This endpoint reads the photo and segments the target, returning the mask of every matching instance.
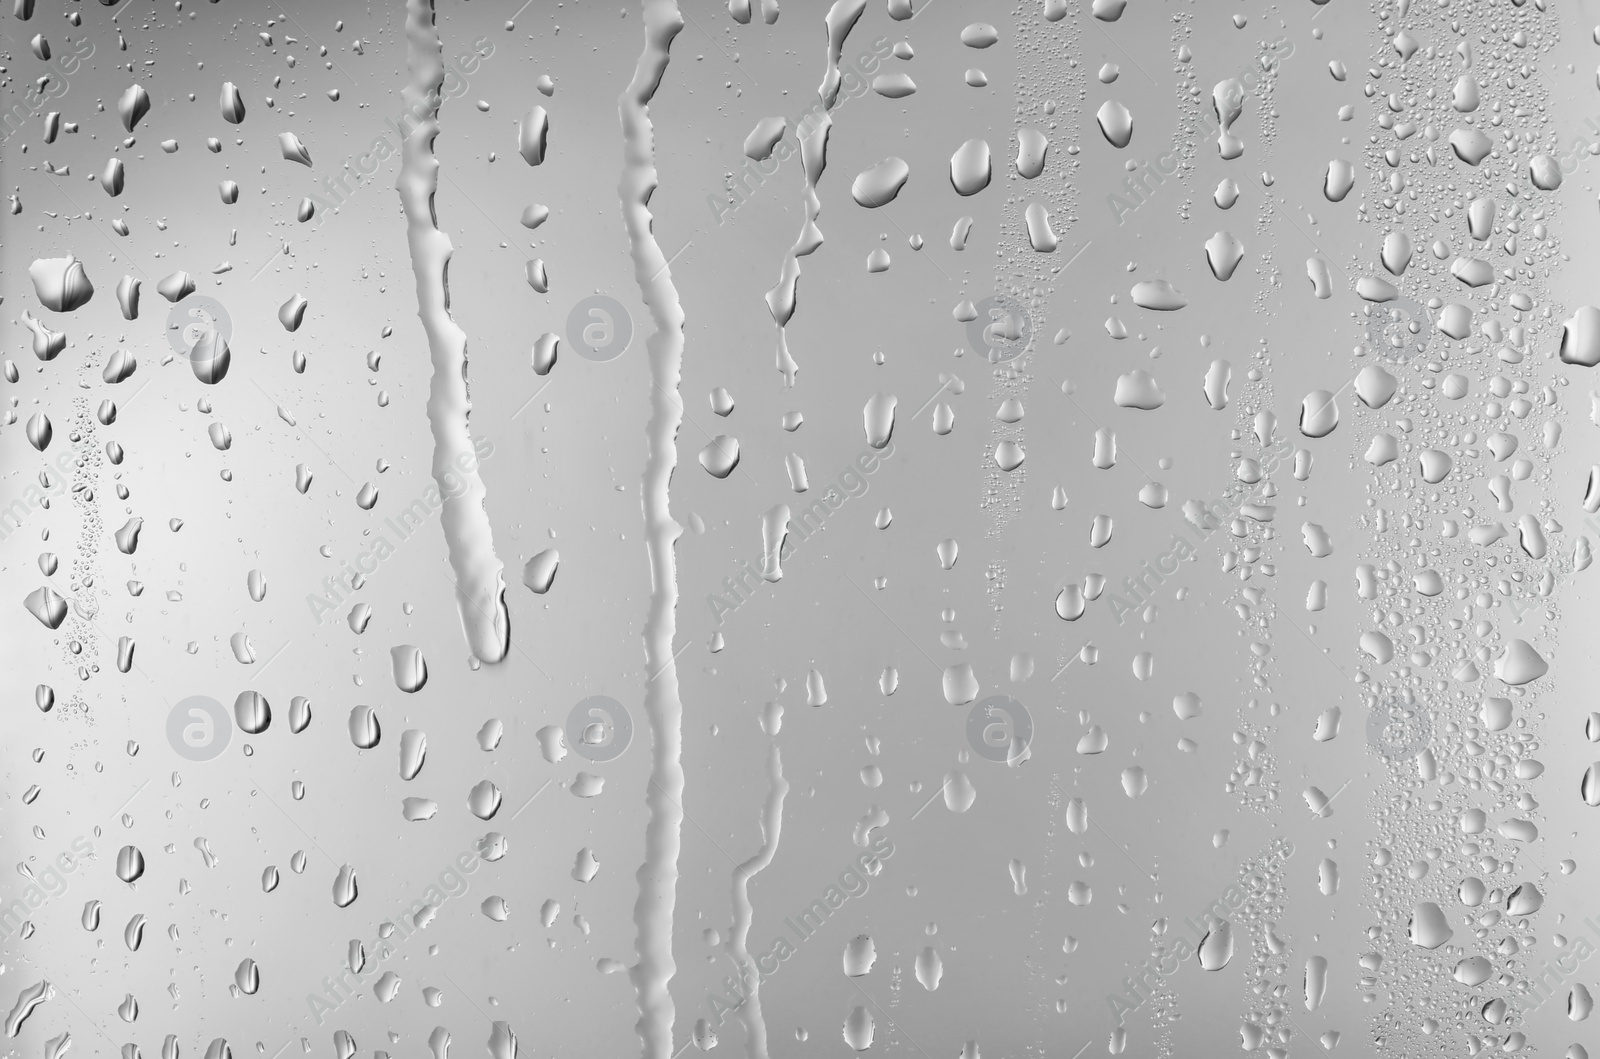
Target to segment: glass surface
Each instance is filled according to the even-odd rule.
[[[1,993],[5,1056],[229,1059],[735,1055],[1036,1057],[1596,1055],[1600,893],[1592,880],[1600,775],[1594,547],[1600,536],[1599,9],[1584,0],[1020,0],[712,0],[300,3],[13,0],[5,19],[0,463]]]

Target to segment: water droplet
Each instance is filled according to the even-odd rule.
[[[1107,141],[1116,148],[1126,148],[1131,141],[1133,130],[1133,118],[1128,108],[1118,101],[1106,100],[1096,112],[1096,118],[1102,133]]]
[[[991,178],[990,147],[984,139],[975,138],[967,140],[952,156],[950,162],[950,179],[953,187],[961,196],[971,196],[987,187]]]

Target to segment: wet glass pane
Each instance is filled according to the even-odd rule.
[[[188,1059],[772,1056],[1589,1056],[1600,927],[1590,863],[1600,796],[1592,551],[1600,532],[1600,317],[1595,290],[1600,10],[1582,0],[1020,0],[715,0],[291,3],[13,0],[1,69],[4,180],[0,568],[4,796],[0,807],[0,1000],[7,1056]]]

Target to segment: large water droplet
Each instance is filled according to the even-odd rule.
[[[1096,118],[1101,131],[1107,141],[1114,147],[1125,148],[1130,144],[1133,131],[1133,118],[1127,107],[1115,100],[1106,100],[1096,112]]]
[[[950,162],[950,177],[952,185],[961,196],[973,195],[987,187],[991,178],[991,162],[989,145],[984,139],[975,138],[967,140],[952,156]]]

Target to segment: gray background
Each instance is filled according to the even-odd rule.
[[[390,156],[335,203],[323,181],[362,164],[408,82],[403,6],[115,5],[41,0],[29,22],[7,15],[5,183],[21,201],[3,236],[9,420],[0,430],[1,499],[23,498],[64,452],[83,456],[0,547],[6,749],[0,859],[38,873],[82,836],[95,850],[0,946],[0,1007],[43,978],[56,988],[6,1048],[35,1055],[63,1031],[94,1054],[226,1040],[237,1053],[325,1052],[341,1028],[364,1050],[421,1056],[436,1025],[474,1053],[504,1019],[528,1055],[627,1054],[640,1047],[631,967],[652,760],[645,683],[669,680],[682,704],[683,817],[673,913],[670,1050],[679,1052],[725,990],[735,868],[759,851],[774,747],[787,785],[774,859],[750,881],[750,952],[759,954],[861,854],[857,824],[882,809],[894,855],[759,991],[771,1055],[838,1055],[853,1007],[875,1019],[874,1053],[1009,1056],[1233,1051],[1244,1020],[1287,1022],[1292,1054],[1352,1049],[1442,1055],[1518,1031],[1546,1055],[1600,1039],[1565,1014],[1568,985],[1595,979],[1587,962],[1537,1011],[1518,985],[1580,936],[1600,948],[1580,774],[1600,753],[1585,740],[1593,573],[1571,571],[1594,440],[1591,370],[1555,360],[1561,321],[1587,302],[1597,221],[1587,153],[1555,193],[1530,188],[1528,158],[1594,139],[1593,15],[1574,3],[1204,5],[1131,0],[1122,18],[935,0],[900,22],[872,0],[843,48],[847,66],[910,72],[918,92],[896,101],[844,82],[819,192],[824,246],[805,259],[787,344],[801,371],[784,389],[765,295],[805,217],[797,155],[726,203],[756,121],[811,108],[825,59],[824,5],[789,0],[774,24],[690,2],[651,110],[659,181],[649,209],[686,321],[671,515],[677,520],[675,667],[653,675],[640,646],[651,586],[641,507],[652,334],[619,212],[622,137],[616,108],[644,42],[635,6],[444,4],[437,16],[446,56],[479,56],[442,106],[437,220],[452,241],[451,313],[468,335],[473,435],[493,448],[481,467],[513,640],[503,663],[471,667],[436,516],[320,622],[306,600],[431,486],[430,367]],[[1247,580],[1221,560],[1237,543],[1221,529],[1156,593],[1154,611],[1117,620],[1108,599],[1184,532],[1183,502],[1244,501],[1232,471],[1260,410],[1315,461],[1308,482],[1275,469],[1277,519]],[[1483,336],[1395,356],[1370,342],[1353,287],[1398,225],[1418,248],[1401,294],[1464,301],[1511,326],[1511,291],[1533,297],[1527,358],[1507,365]],[[810,506],[866,448],[862,407],[878,391],[898,398],[893,456],[720,625],[706,599],[760,550],[763,511]],[[1216,974],[1189,960],[1119,1024],[1107,999],[1156,945],[1172,943],[1285,839],[1277,908],[1235,918],[1236,955]],[[381,963],[403,980],[388,1004],[368,986],[319,1022],[306,1000],[341,972],[349,939],[371,940],[492,829],[510,852],[466,875],[430,924]],[[1410,687],[1422,702],[1442,772],[1536,757],[1542,778],[1439,785],[1368,743],[1366,695]],[[170,354],[156,280],[180,268],[230,315],[231,373],[208,388]],[[208,761],[187,761],[167,740],[168,715],[190,695],[230,704],[247,687],[272,702],[273,724]],[[985,760],[940,685],[947,665],[1025,706],[1033,731],[1025,764]],[[1455,677],[1461,657],[1517,637],[1551,660],[1502,735],[1474,730],[1477,701],[1505,686]],[[1436,238],[1468,253],[1462,205],[1513,184],[1527,218],[1474,251],[1517,278],[1469,293],[1427,251]],[[529,348],[592,293],[613,299],[633,324],[629,349],[602,363],[563,349],[548,377],[532,373]],[[544,760],[536,735],[590,695],[609,695],[630,715],[633,743],[613,761]],[[1032,303],[1033,348],[1003,365],[987,363],[951,310],[993,296]],[[1526,924],[1471,925],[1454,889],[1482,855],[1504,862],[1490,888],[1535,881],[1548,900]],[[1449,154],[1461,41],[1484,88],[1478,123],[1523,137],[1474,170]],[[1355,568],[1388,561],[1486,580],[1462,597],[1359,599]],[[73,252],[97,290],[72,314],[41,309],[26,265]],[[1546,559],[1466,543],[1465,528],[1526,513],[1561,524]],[[1502,515],[1485,484],[1504,469],[1462,433],[1514,432],[1535,469]],[[1238,161],[1219,159],[1209,121],[1212,85],[1250,69]],[[848,195],[853,176],[892,154],[912,172],[896,202],[866,211]],[[1357,645],[1392,611],[1432,660],[1378,666]],[[950,188],[949,155],[973,136],[991,144],[995,179],[971,199]],[[1399,377],[1403,394],[1381,412],[1358,407],[1347,381],[1375,360]],[[1120,222],[1106,198],[1126,194],[1126,161],[1181,163]],[[1446,949],[1411,946],[1405,922],[1421,900],[1440,901],[1456,932]],[[516,124],[535,102],[550,111],[550,152],[534,169],[517,156]],[[1297,431],[1302,396],[1339,391],[1340,427],[1315,441]],[[1219,228],[1242,239],[1248,256],[1226,284],[1207,271],[1202,245]],[[1493,376],[1526,381],[1533,412],[1485,424]],[[1115,405],[1118,375],[1150,371],[1168,398],[1155,412]],[[1027,182],[1009,165],[1024,124],[1052,139],[1045,174]],[[1055,616],[1056,592],[1097,572],[1109,585],[1076,623]],[[19,605],[47,579],[75,611],[52,633]],[[1129,288],[1165,277],[1190,303],[1175,314],[1138,309]],[[430,678],[416,695],[395,686],[389,649],[419,646]],[[1061,249],[1031,253],[1021,215],[1030,201],[1047,204]],[[1135,115],[1130,147],[1107,144],[1092,115],[1109,98]],[[114,103],[136,79],[154,103],[126,146]],[[739,438],[739,469],[715,480],[696,457],[720,433]],[[562,565],[549,595],[522,587],[522,563],[554,545]],[[32,357],[24,309],[70,338],[52,363]],[[1212,412],[1200,386],[1213,358],[1233,363],[1230,406]],[[1378,125],[1392,91],[1438,156]],[[377,708],[382,742],[360,752],[344,724],[357,704]],[[396,749],[407,728],[428,733],[427,765],[404,782]],[[1415,452],[1434,445],[1456,456],[1445,486],[1421,483]],[[1356,165],[1356,189],[1340,204],[1320,193],[1330,158]],[[1327,1000],[1308,1013],[1301,980],[1309,956],[1329,961]],[[1400,463],[1375,471],[1361,455],[1380,430],[1404,438]],[[860,933],[877,947],[871,973],[847,978],[840,953]],[[140,319],[121,320],[113,290],[124,273],[144,279]],[[486,778],[504,793],[494,821],[474,818],[466,794]],[[1450,969],[1481,952],[1504,981],[1457,985]],[[715,1029],[722,1048],[763,1052],[736,1014]],[[937,992],[919,986],[912,964],[932,944],[944,963]],[[249,108],[240,126],[221,121],[216,96],[231,79]],[[117,881],[116,850],[132,843],[147,861],[136,885]],[[133,377],[110,387],[100,370],[119,347],[139,358]],[[128,168],[117,199],[90,180],[114,153]],[[1399,25],[1423,43],[1403,71],[1383,28]],[[955,769],[977,790],[965,813],[938,795]],[[1334,554],[1313,559],[1299,538],[1303,521],[1327,528]],[[1495,833],[1507,817],[1535,819],[1542,837],[1523,845]],[[356,868],[360,897],[337,908],[331,887],[342,864]],[[1469,806],[1490,816],[1474,854],[1456,823]],[[1314,298],[1305,259],[1330,262],[1334,297]],[[1090,463],[1099,428],[1117,432],[1115,468]],[[22,429],[42,409],[56,433],[41,455]],[[275,312],[296,291],[311,302],[292,335]],[[133,556],[110,541],[130,515],[145,519]],[[261,968],[257,994],[229,993],[244,958]],[[1319,712],[1344,712],[1338,739],[1310,738]],[[1009,474],[990,455],[1008,437],[1028,453]],[[284,130],[310,149],[310,170],[281,158]],[[406,823],[400,801],[437,799],[433,820]],[[972,22],[998,28],[993,48],[962,46]],[[796,497],[784,468],[802,456],[812,489]],[[80,127],[43,144],[44,110]],[[137,953],[119,935],[135,913],[149,918]],[[1191,690],[1205,712],[1180,722],[1170,702]],[[1075,750],[1091,724],[1110,737],[1102,755]],[[605,777],[598,798],[574,797],[580,770]],[[295,695],[314,704],[307,730],[288,730]],[[532,257],[550,268],[547,296],[524,281]],[[25,900],[30,880],[7,870],[0,897]],[[1211,202],[1225,175],[1242,189],[1229,212]],[[1065,826],[1071,798],[1090,807],[1086,834]],[[1301,796],[1312,785],[1337,799],[1320,818]],[[1089,547],[1094,516],[1114,519],[1111,543]],[[517,222],[531,201],[552,212],[534,233]],[[725,421],[706,400],[721,385],[738,401]],[[506,735],[486,754],[474,736],[492,718]],[[601,864],[587,884],[571,876],[582,848]],[[1027,408],[1016,427],[993,418],[1008,396]],[[114,665],[119,636],[138,642],[130,672]],[[1161,510],[1137,499],[1151,479],[1170,491]],[[975,218],[965,251],[948,244],[959,216]],[[1304,609],[1314,579],[1329,584],[1326,611]],[[1496,996],[1513,1010],[1499,1027],[1478,1014]],[[344,622],[352,602],[373,608],[364,634]],[[811,671],[825,677],[827,704],[805,704]],[[1338,892],[1319,892],[1322,859],[1339,865]],[[1149,790],[1130,799],[1120,776],[1137,765]],[[948,436],[929,427],[939,401],[956,413]],[[1440,393],[1452,371],[1472,382],[1459,402]],[[478,910],[494,894],[512,907],[504,923]],[[1229,777],[1254,764],[1261,783],[1231,791]],[[233,431],[228,452],[207,440],[212,421]],[[38,683],[56,690],[51,713],[31,705]],[[768,702],[784,708],[776,736],[760,724]],[[238,631],[255,645],[249,666],[229,648]],[[92,417],[107,396],[120,406],[109,428]]]

